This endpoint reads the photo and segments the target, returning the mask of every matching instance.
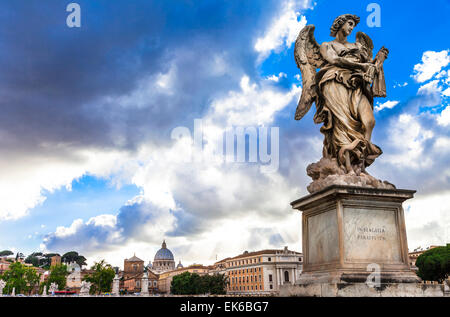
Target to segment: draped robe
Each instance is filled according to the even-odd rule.
[[[351,164],[366,167],[370,165],[382,152],[380,148],[364,137],[365,128],[360,117],[360,109],[363,104],[369,104],[373,111],[373,96],[370,84],[364,81],[362,70],[349,69],[327,64],[316,75],[315,79],[318,98],[316,103],[317,109],[314,118],[314,123],[324,123],[320,130],[325,135],[323,151],[323,156],[327,158],[336,158],[340,165],[345,165],[345,152],[349,151]],[[332,45],[338,56],[342,57],[354,62],[368,62],[370,59],[360,45],[356,43],[352,47],[340,49]]]

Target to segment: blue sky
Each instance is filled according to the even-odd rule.
[[[63,253],[76,249],[91,261],[103,258],[116,266],[134,253],[146,261],[151,260],[164,238],[178,261],[205,264],[249,250],[285,247],[301,251],[300,215],[290,209],[289,202],[306,194],[306,187],[310,181],[305,170],[307,165],[320,159],[322,138],[311,111],[299,122],[292,119],[302,86],[293,57],[293,42],[304,24],[315,24],[315,39],[320,43],[331,40],[329,29],[334,18],[343,13],[357,14],[362,20],[354,31],[363,31],[372,38],[376,51],[383,45],[391,51],[384,67],[388,92],[387,98],[376,99],[374,142],[385,152],[369,169],[370,173],[399,187],[417,190],[416,198],[405,205],[410,249],[449,242],[450,209],[441,202],[450,200],[450,108],[448,103],[450,78],[449,23],[450,3],[445,0],[434,1],[432,5],[421,1],[377,1],[381,9],[381,27],[368,27],[366,6],[374,1],[271,1],[170,1],[80,0],[82,26],[70,29],[66,24],[68,1],[2,1],[0,15],[0,196],[0,249],[12,249],[26,254],[39,250]],[[190,146],[170,138],[173,128],[185,127],[193,131],[194,119],[200,119],[214,129],[222,130],[229,126],[256,127],[279,127],[279,169],[274,173],[262,173],[259,164],[233,164],[179,163]]]

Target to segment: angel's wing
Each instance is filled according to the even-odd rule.
[[[370,62],[372,61],[373,53],[373,47],[374,49],[373,43],[370,37],[366,34],[362,32],[357,32],[356,37],[356,42],[361,44],[366,53],[370,60],[368,61]]]
[[[315,79],[316,69],[321,67],[326,63],[320,53],[320,46],[316,41],[314,35],[315,25],[308,25],[301,30],[296,40],[294,54],[297,65],[301,72],[303,85],[302,90],[302,94],[297,107],[295,115],[295,120],[300,120],[309,110],[312,104],[316,99],[317,95],[314,87]]]

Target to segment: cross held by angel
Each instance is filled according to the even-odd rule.
[[[323,124],[320,130],[324,135],[323,152],[323,158],[333,160],[345,175],[356,175],[367,174],[365,168],[374,162],[376,158],[382,154],[382,150],[370,141],[375,123],[373,108],[373,97],[386,97],[386,87],[384,77],[383,64],[389,53],[383,46],[373,59],[373,44],[371,39],[362,32],[356,33],[356,43],[348,43],[347,38],[361,19],[357,15],[345,14],[336,18],[332,25],[330,35],[336,39],[329,42],[325,42],[319,45],[314,38],[315,25],[308,25],[301,30],[295,45],[295,60],[301,72],[303,85],[302,94],[295,115],[295,120],[299,120],[310,110],[313,101],[316,105],[316,112],[314,116],[314,123]]]

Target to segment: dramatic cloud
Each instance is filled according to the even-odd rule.
[[[26,5],[21,1],[5,3],[2,9],[4,13],[0,33],[3,40],[0,82],[0,105],[2,112],[0,119],[1,172],[0,193],[3,203],[0,207],[0,220],[22,218],[29,210],[45,201],[46,195],[63,186],[69,186],[73,180],[87,174],[107,177],[114,172],[114,164],[122,154],[124,162],[144,143],[163,144],[169,137],[170,131],[174,126],[191,124],[193,118],[200,117],[212,98],[239,86],[239,79],[246,73],[253,75],[253,61],[255,57],[252,48],[253,35],[276,2],[267,2],[260,14],[231,14],[232,18],[223,15],[223,11],[245,13],[246,5],[240,2],[212,6],[207,4],[195,6],[179,3],[175,11],[169,3],[156,7],[147,1],[136,0],[132,5],[120,4],[102,0],[95,4],[91,1],[79,1],[83,11],[83,27],[78,30],[65,27],[65,8],[55,2],[27,1]],[[210,20],[210,28],[198,29],[198,21]],[[249,32],[239,32],[245,25]],[[232,27],[223,28],[224,23]],[[105,169],[101,174],[97,168]]]

